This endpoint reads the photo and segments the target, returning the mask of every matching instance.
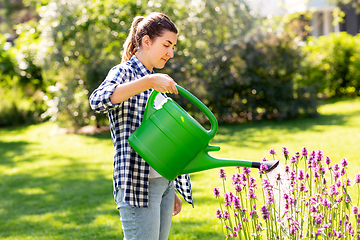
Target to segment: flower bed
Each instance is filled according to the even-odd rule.
[[[291,158],[287,149],[283,146],[284,165],[279,167],[270,173],[266,173],[267,167],[262,164],[257,176],[261,183],[261,188],[257,184],[257,179],[250,175],[251,171],[249,168],[237,168],[237,173],[233,174],[232,181],[233,191],[226,191],[226,173],[224,168],[220,168],[219,175],[223,185],[223,193],[221,194],[219,187],[215,187],[213,191],[220,204],[220,208],[216,209],[216,217],[222,222],[225,239],[360,239],[360,226],[359,199],[360,173],[356,174],[353,184],[347,175],[348,163],[347,159],[343,159],[338,163],[332,165],[330,157],[324,156],[322,150],[308,152],[306,147],[302,148],[301,152],[296,152]],[[355,188],[357,194],[351,197],[349,193],[349,188]],[[269,152],[271,157],[275,159],[276,152],[273,148]],[[256,194],[261,194],[262,198],[258,198]],[[262,161],[268,161],[265,157]],[[303,170],[300,166],[305,166]]]

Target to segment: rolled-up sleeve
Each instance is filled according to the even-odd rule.
[[[117,66],[113,68],[112,68],[108,74],[106,78],[97,89],[94,90],[89,99],[90,105],[93,110],[98,113],[106,113],[110,110],[115,108],[121,104],[114,104],[112,103],[110,98],[114,91],[117,85],[121,84],[127,80],[126,74],[127,75],[123,69]]]

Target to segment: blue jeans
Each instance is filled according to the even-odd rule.
[[[167,240],[170,232],[172,217],[174,206],[174,186],[173,181],[169,181],[162,177],[158,178],[151,178],[149,184],[149,206],[146,208],[133,207],[123,202],[124,191],[121,188],[117,193],[115,199],[120,214],[120,218],[124,234],[124,240]]]

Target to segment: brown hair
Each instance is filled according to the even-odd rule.
[[[134,17],[131,27],[130,32],[123,46],[123,51],[122,62],[125,62],[131,59],[132,56],[135,55],[139,48],[141,47],[142,39],[144,36],[148,35],[151,40],[155,39],[157,37],[161,36],[166,29],[176,34],[178,33],[177,29],[175,25],[165,14],[154,12],[145,17],[140,16]]]

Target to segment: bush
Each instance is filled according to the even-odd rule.
[[[360,93],[360,42],[360,33],[356,36],[352,36],[344,32],[339,33],[333,33],[328,36],[321,36],[317,38],[313,37],[309,38],[306,45],[302,49],[306,57],[302,64],[304,68],[302,84],[316,84],[316,89],[318,93],[330,97],[353,96],[358,96]]]
[[[88,96],[104,79],[109,69],[120,62],[122,47],[129,30],[131,20],[137,15],[144,15],[151,11],[163,12],[171,17],[180,30],[176,56],[162,72],[167,73],[187,89],[202,100],[214,113],[221,122],[229,122],[270,118],[284,119],[299,116],[303,113],[310,115],[316,114],[316,103],[310,84],[303,85],[293,82],[299,75],[301,55],[294,35],[285,35],[284,26],[276,31],[269,32],[256,17],[243,0],[217,0],[189,1],[159,0],[146,2],[126,0],[113,1],[104,3],[95,0],[63,1],[51,1],[37,9],[41,18],[40,24],[24,24],[16,30],[20,35],[18,52],[23,57],[19,60],[26,64],[26,69],[18,68],[22,82],[26,82],[25,86],[34,86],[33,90],[37,89],[50,108],[41,116],[59,120],[63,125],[78,127],[95,122],[99,124],[100,116],[96,116],[90,109],[88,102]],[[190,113],[195,112],[194,106],[175,95],[176,100]]]
[[[293,31],[297,15],[272,23],[272,28],[269,32],[270,27],[256,19],[243,1],[205,1],[200,11],[189,13],[193,17],[182,25],[179,40],[183,39],[187,42],[178,41],[180,50],[173,60],[172,68],[166,68],[166,72],[182,85],[199,97],[214,113],[220,122],[231,122],[266,118],[283,119],[298,117],[304,114],[310,116],[317,115],[316,104],[316,94],[311,85],[302,86],[295,83],[300,72],[302,57],[299,41],[296,37],[301,34]],[[189,106],[188,102],[178,99],[185,107]],[[303,24],[299,19],[298,25]],[[197,110],[191,109],[194,113]]]
[[[33,123],[40,120],[40,115],[43,110],[43,103],[40,92],[37,90],[36,83],[35,85],[30,81],[34,79],[30,74],[25,72],[25,68],[20,70],[18,66],[29,66],[25,63],[19,65],[14,56],[17,56],[17,51],[12,47],[10,43],[6,42],[6,38],[2,35],[0,35],[0,103],[1,101],[0,110],[0,126],[6,126],[27,123]]]

